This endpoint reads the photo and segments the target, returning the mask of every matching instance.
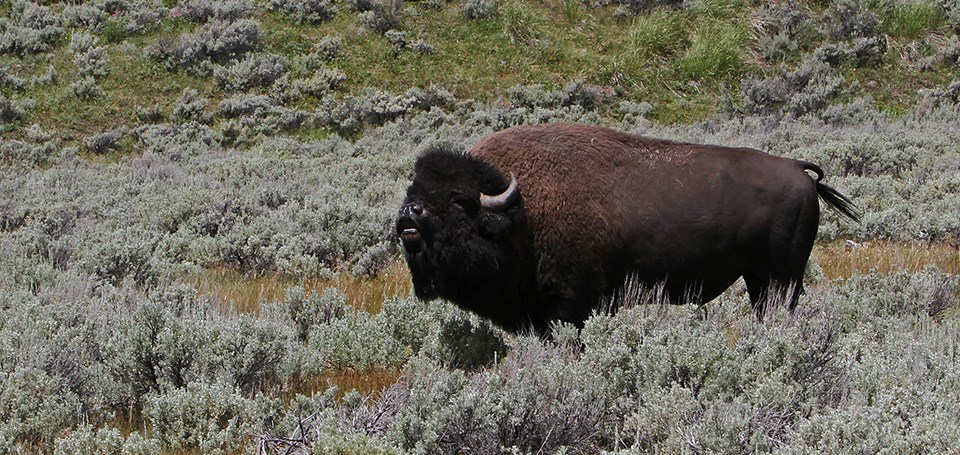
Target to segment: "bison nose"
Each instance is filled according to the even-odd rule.
[[[423,209],[420,205],[413,204],[402,205],[399,211],[400,218],[410,219],[421,216],[423,212]]]
[[[401,206],[399,214],[401,218],[407,218],[414,219],[422,217],[424,215],[425,209],[421,205],[414,203]]]

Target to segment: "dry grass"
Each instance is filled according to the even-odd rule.
[[[374,367],[370,369],[356,369],[352,368],[332,369],[325,370],[321,375],[315,377],[303,378],[292,383],[290,387],[278,395],[287,403],[297,395],[309,396],[315,393],[326,391],[330,386],[336,386],[340,394],[350,391],[355,390],[363,395],[377,397],[384,390],[398,381],[402,373],[401,369],[396,367]]]
[[[812,255],[814,259],[820,266],[828,279],[840,278],[845,279],[855,275],[876,271],[883,274],[887,274],[901,270],[912,272],[920,271],[929,266],[935,266],[949,274],[960,275],[960,251],[957,247],[947,244],[909,244],[876,241],[857,244],[840,242],[815,246]]]
[[[307,292],[319,292],[331,287],[339,289],[346,297],[347,303],[353,308],[373,314],[379,312],[385,296],[409,295],[412,289],[409,273],[403,261],[397,258],[381,274],[374,278],[355,277],[347,273],[342,273],[331,279],[314,276],[296,277],[276,274],[248,275],[227,267],[215,267],[188,279],[201,293],[223,303],[224,312],[257,313],[262,303],[282,300],[286,289],[295,285],[303,286]],[[873,270],[886,274],[901,270],[916,272],[933,265],[950,274],[960,275],[960,250],[952,244],[911,244],[875,241],[853,245],[842,242],[815,245],[811,256],[820,266],[828,279],[846,279],[853,275],[867,273]]]
[[[381,274],[374,278],[356,277],[347,273],[342,273],[331,279],[315,276],[298,277],[276,274],[249,275],[227,267],[214,267],[188,279],[202,294],[222,303],[225,312],[234,311],[241,313],[257,313],[263,303],[283,300],[285,290],[294,285],[303,286],[306,292],[314,291],[319,292],[331,287],[337,288],[345,295],[347,304],[356,309],[373,314],[379,312],[385,296],[408,295],[411,291],[412,286],[408,272],[404,263],[399,259],[392,262]]]

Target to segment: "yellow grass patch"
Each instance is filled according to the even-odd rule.
[[[397,367],[374,367],[369,369],[344,368],[336,369],[327,369],[320,375],[313,377],[300,379],[293,382],[289,388],[279,395],[287,403],[297,395],[309,396],[315,393],[322,392],[334,385],[338,388],[340,395],[349,391],[354,390],[365,396],[377,397],[384,390],[397,382],[403,372]]]
[[[385,296],[407,295],[411,292],[412,284],[405,264],[399,259],[394,261],[375,278],[356,277],[348,273],[342,273],[333,278],[314,276],[297,277],[272,273],[257,275],[250,275],[228,267],[214,267],[186,280],[196,286],[200,294],[211,297],[224,304],[224,312],[233,309],[241,313],[257,313],[263,303],[283,300],[285,290],[292,286],[298,285],[303,287],[307,293],[320,292],[333,286],[345,295],[347,304],[356,309],[373,313],[379,312]]]
[[[861,243],[847,242],[839,242],[814,246],[812,257],[819,265],[828,279],[845,278],[874,271],[884,274],[905,270],[911,272],[918,272],[931,265],[935,266],[947,273],[956,275],[960,273],[960,251],[957,247],[947,244],[912,244],[875,241]]]

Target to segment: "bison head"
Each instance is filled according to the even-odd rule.
[[[444,150],[433,150],[420,157],[415,166],[415,174],[396,221],[396,232],[401,241],[411,273],[416,295],[423,299],[446,298],[464,308],[490,318],[504,326],[512,325],[500,320],[509,312],[498,309],[514,297],[519,297],[517,288],[529,262],[528,239],[524,232],[524,213],[518,182],[513,174],[508,178],[480,159]]]

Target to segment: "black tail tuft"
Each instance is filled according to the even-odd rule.
[[[856,222],[860,222],[860,214],[854,203],[847,197],[842,194],[838,191],[817,181],[816,185],[819,196],[829,205]]]
[[[824,178],[824,173],[820,167],[814,164],[800,160],[800,162],[804,170],[809,170],[817,173],[816,186],[818,194],[827,204],[840,212],[844,215],[857,222],[860,222],[860,214],[854,203],[847,197],[842,194],[838,191],[820,182]]]

